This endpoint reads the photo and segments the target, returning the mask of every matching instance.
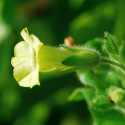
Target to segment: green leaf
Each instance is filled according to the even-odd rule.
[[[99,94],[105,94],[104,90],[106,87],[106,86],[103,82],[102,80],[98,79],[98,75],[95,73],[91,71],[84,71],[80,70],[82,71],[77,71],[77,74],[79,79],[85,86],[89,86],[95,89],[98,95]]]
[[[125,107],[121,107],[120,105],[116,106],[115,106],[108,110],[103,111],[95,109],[96,108],[90,107],[90,108],[94,121],[94,125],[124,125],[125,121],[125,116],[124,109]]]
[[[108,110],[111,108],[112,108],[113,105],[108,98],[109,97],[103,96],[105,95],[102,95],[98,96],[93,100],[92,105],[93,108],[97,108],[96,109],[101,111]]]
[[[79,88],[75,89],[71,95],[69,97],[69,101],[79,101],[84,100],[84,88]]]
[[[120,55],[124,63],[125,63],[125,41],[123,41],[124,42],[120,45],[120,49],[119,52],[120,50]]]
[[[105,46],[108,53],[113,59],[118,59],[119,58],[119,54],[118,49],[115,43],[111,37],[110,37],[109,33],[105,32]]]
[[[89,87],[85,87],[83,93],[84,91],[84,97],[86,100],[88,104],[88,105],[92,105],[91,104],[96,95],[96,92],[93,88]]]

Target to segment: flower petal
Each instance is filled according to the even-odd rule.
[[[14,53],[15,57],[32,57],[33,50],[32,49],[25,41],[22,41],[20,42],[16,45],[14,49]]]
[[[12,58],[11,63],[14,68],[13,73],[15,79],[16,79],[20,86],[28,87],[32,88],[35,85],[40,85],[39,80],[39,65],[37,59],[37,57],[39,50],[43,44],[40,41],[36,36],[32,35],[29,36],[29,34],[27,28],[24,28],[21,32],[21,34],[23,38],[26,41],[23,41],[17,44],[14,49],[14,56],[16,56]]]
[[[19,85],[25,87],[30,87],[31,88],[35,85],[40,85],[39,79],[39,75],[38,71],[33,71],[32,73],[27,76],[19,82]]]

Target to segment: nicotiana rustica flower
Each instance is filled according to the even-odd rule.
[[[12,65],[14,68],[13,73],[14,77],[19,84],[19,85],[24,87],[28,87],[32,88],[35,85],[40,85],[39,78],[39,72],[48,72],[54,70],[58,70],[77,69],[88,69],[92,68],[98,64],[100,59],[100,56],[98,52],[94,50],[88,48],[82,47],[68,47],[64,46],[56,47],[52,47],[44,45],[35,35],[29,35],[27,28],[25,28],[21,31],[21,35],[23,38],[25,40],[20,42],[15,46],[14,51],[14,56],[11,61]]]

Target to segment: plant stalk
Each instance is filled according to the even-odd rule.
[[[118,62],[117,61],[105,58],[103,58],[101,59],[102,63],[105,63],[110,65],[118,69],[124,73],[125,75],[125,67],[121,64]]]

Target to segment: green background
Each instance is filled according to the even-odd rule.
[[[0,125],[66,125],[92,125],[92,120],[87,105],[85,101],[73,102],[68,101],[68,98],[75,88],[83,86],[82,85],[76,76],[76,73],[56,73],[58,72],[42,73],[40,75],[40,79],[41,85],[33,87],[32,89],[20,87],[13,77],[13,69],[11,65],[11,61],[15,44],[23,40],[20,35],[20,31],[25,27],[27,27],[30,33],[34,34],[46,45],[57,46],[63,43],[65,37],[70,36],[74,37],[75,44],[83,44],[89,40],[96,38],[103,38],[104,31],[107,31],[116,36],[119,41],[125,39],[125,1],[123,0],[0,0]]]

